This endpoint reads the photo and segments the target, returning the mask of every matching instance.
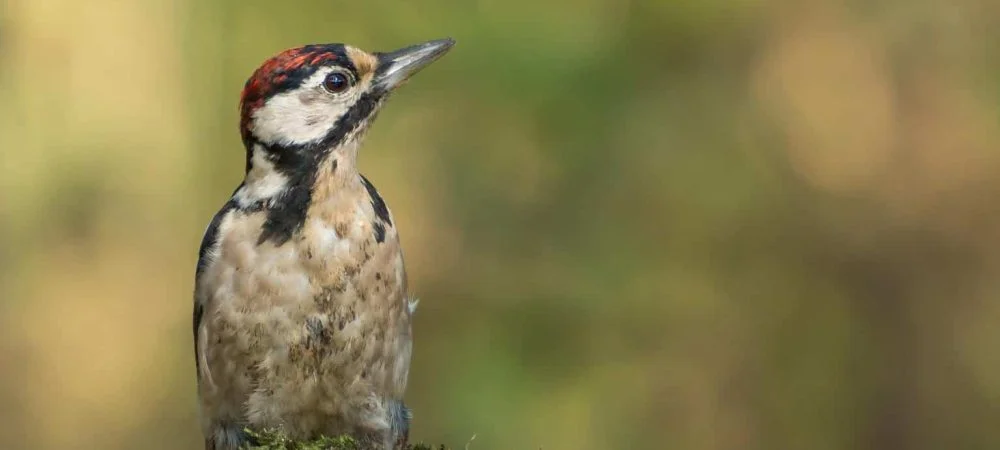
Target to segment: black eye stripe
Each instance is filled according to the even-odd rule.
[[[302,46],[302,52],[312,54],[325,52],[332,53],[336,58],[323,64],[317,65],[305,65],[283,72],[283,76],[269,91],[267,98],[300,87],[307,81],[319,70],[330,67],[337,71],[344,73],[351,79],[353,85],[359,78],[358,70],[347,54],[343,44],[318,44]]]

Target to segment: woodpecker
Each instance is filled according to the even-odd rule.
[[[388,97],[412,75],[446,53],[455,43],[448,37],[392,51],[370,53],[346,44],[312,44],[286,50],[265,61],[246,82],[240,100],[240,132],[246,152],[245,178],[212,219],[201,242],[195,278],[193,322],[199,407],[206,450],[234,450],[253,443],[246,430],[279,429],[294,440],[348,434],[371,449],[401,448],[407,444],[410,412],[403,402],[411,356],[411,318],[415,304],[407,292],[407,277],[395,219],[374,185],[357,171],[358,146]]]

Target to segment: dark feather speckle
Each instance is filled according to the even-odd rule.
[[[368,179],[362,175],[362,181],[370,197],[372,206],[375,212],[376,216],[390,226],[393,224],[390,218],[388,209],[383,199]]]

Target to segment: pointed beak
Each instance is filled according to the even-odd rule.
[[[427,42],[407,47],[390,52],[375,54],[378,59],[378,65],[375,76],[374,84],[389,92],[404,83],[408,78],[445,54],[455,43],[454,39],[447,38]]]

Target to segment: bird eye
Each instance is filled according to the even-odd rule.
[[[341,93],[350,87],[350,79],[345,74],[338,72],[331,72],[324,80],[323,85],[326,90],[332,93]]]

